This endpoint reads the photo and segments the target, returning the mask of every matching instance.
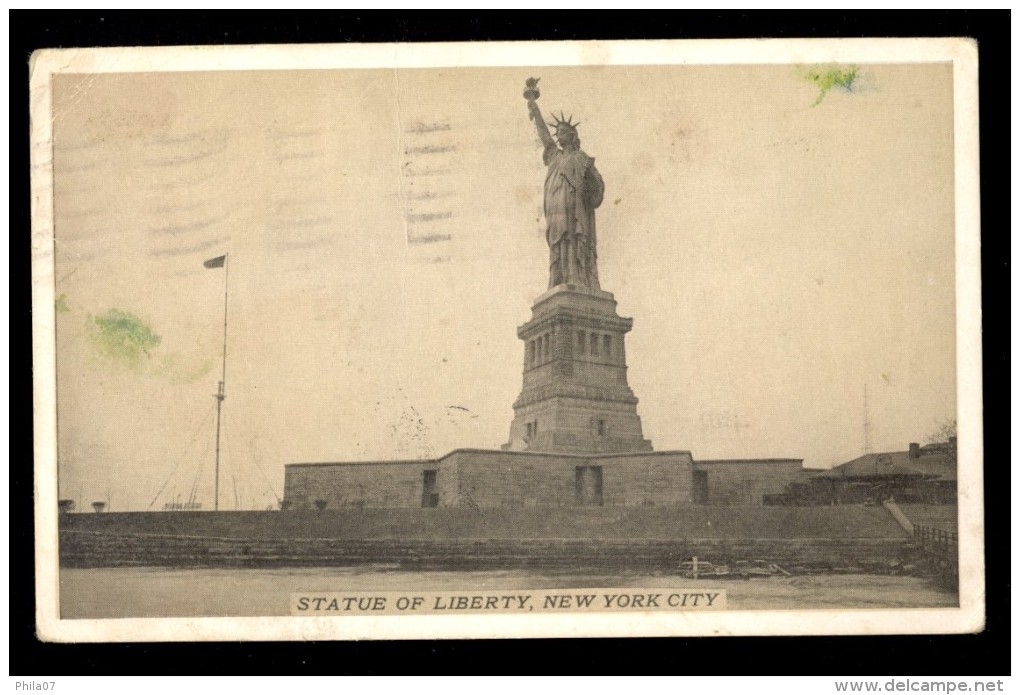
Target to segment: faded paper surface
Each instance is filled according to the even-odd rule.
[[[975,51],[967,41],[870,40],[133,49],[42,52],[32,61],[34,302],[36,365],[38,580],[40,633],[60,640],[361,638],[607,635],[947,632],[978,629],[983,615]],[[805,586],[783,585],[783,600],[742,600],[731,591],[724,612],[324,618],[286,618],[291,593],[413,588],[420,575],[259,577],[243,569],[177,577],[171,572],[97,569],[62,588],[57,549],[57,500],[73,500],[77,511],[155,511],[212,499],[213,395],[225,369],[220,509],[279,509],[286,463],[437,458],[454,449],[497,449],[505,442],[520,381],[521,345],[514,332],[548,281],[542,151],[520,93],[527,77],[541,77],[541,108],[580,119],[579,138],[605,178],[605,200],[597,212],[599,280],[636,324],[627,339],[627,368],[646,436],[658,450],[690,450],[697,459],[803,459],[805,468],[826,469],[869,451],[898,451],[956,418],[960,444],[960,590],[948,599],[913,583],[888,589],[920,600],[872,596],[877,580]],[[546,588],[541,577],[429,576],[436,590],[567,588],[570,572]],[[157,596],[191,595],[188,606],[135,605],[158,587]],[[222,363],[224,281],[229,270],[228,363]],[[616,586],[609,577],[578,577],[578,587]],[[647,576],[637,586],[685,586]],[[253,591],[274,593],[263,614]],[[227,253],[226,268],[202,267]]]

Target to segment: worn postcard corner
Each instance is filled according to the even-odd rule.
[[[207,47],[46,50],[31,55],[37,614],[39,639],[62,642],[945,633],[981,631],[984,620],[976,46],[965,39],[884,39]]]

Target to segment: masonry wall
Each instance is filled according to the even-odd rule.
[[[708,472],[708,505],[717,506],[758,506],[763,504],[763,495],[783,493],[788,484],[802,480],[802,461],[798,459],[750,459],[746,460],[700,461],[694,462],[694,470]]]
[[[408,461],[320,464],[291,464],[286,470],[284,498],[292,509],[316,509],[315,500],[325,500],[328,509],[360,508],[401,508],[422,506],[424,470],[437,470],[437,491],[440,495],[439,506],[444,506],[444,491],[449,494],[452,478],[450,466],[435,460]]]
[[[605,455],[580,455],[484,450],[456,450],[441,459],[365,463],[293,464],[286,467],[285,499],[291,509],[316,509],[316,500],[324,500],[328,509],[397,508],[422,508],[424,473],[431,470],[436,472],[434,490],[438,506],[484,509],[507,508],[598,506],[607,507],[682,507],[694,505],[694,470],[708,473],[708,499],[700,503],[712,506],[761,506],[763,495],[782,493],[788,484],[802,477],[800,460],[693,461],[689,452],[679,451]],[[579,493],[578,467],[586,468],[584,493]],[[601,469],[601,494],[597,493],[596,469]]]
[[[590,465],[603,465],[604,506],[683,506],[691,503],[692,487],[692,458],[688,452],[659,452],[648,454],[617,455],[609,457],[591,457]]]
[[[524,509],[490,510],[484,513],[469,509],[368,509],[218,512],[85,513],[60,515],[60,529],[93,537],[102,533],[122,539],[132,536],[152,537],[177,542],[184,538],[237,539],[431,539],[604,538],[627,542],[636,539],[888,539],[909,540],[908,536],[886,508],[842,505],[819,507],[679,507]]]
[[[460,505],[481,508],[512,507],[562,507],[591,506],[594,501],[579,501],[577,495],[577,467],[601,468],[602,484],[601,505],[606,507],[629,506],[672,506],[690,503],[691,458],[688,452],[666,452],[648,455],[586,456],[484,451],[455,451],[446,458],[455,462],[459,485]]]
[[[446,458],[456,465],[458,485],[459,506],[483,508],[573,506],[575,494],[574,470],[576,465],[584,464],[584,457],[488,451],[463,450],[453,452]]]

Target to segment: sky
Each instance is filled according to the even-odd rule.
[[[541,77],[539,107],[580,119],[581,148],[594,157],[607,189],[597,216],[600,281],[635,327],[627,337],[628,374],[646,436],[657,450],[689,449],[696,459],[794,456],[810,467],[831,467],[863,453],[866,387],[872,450],[902,450],[933,432],[956,411],[952,75],[950,64],[860,65],[849,88],[821,89],[807,67],[791,65],[545,67],[63,74],[53,79],[53,197],[57,315],[59,494],[83,507],[103,499],[115,510],[158,509],[171,500],[212,502],[216,388],[220,379],[225,279],[229,285],[221,508],[266,508],[282,493],[285,463],[378,460],[440,456],[455,448],[497,448],[507,440],[525,352],[515,333],[548,283],[548,252],[544,236],[541,147],[521,95],[526,77]],[[226,253],[228,268],[206,269],[202,261]]]

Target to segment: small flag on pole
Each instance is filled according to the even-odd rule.
[[[204,261],[204,267],[209,268],[217,268],[224,267],[225,263],[226,255],[224,255],[213,258]]]

